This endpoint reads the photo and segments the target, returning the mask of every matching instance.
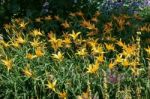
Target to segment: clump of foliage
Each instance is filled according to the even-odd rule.
[[[25,19],[18,18],[12,19],[10,23],[4,25],[7,36],[0,40],[0,52],[1,50],[0,59],[0,98],[62,98],[60,99],[73,98],[83,99],[90,98],[103,98],[107,99],[116,98],[148,98],[150,94],[150,73],[150,54],[149,37],[144,35],[149,35],[150,25],[146,23],[143,23],[143,18],[137,14],[130,15],[126,14],[111,15],[107,16],[99,11],[91,12],[94,14],[90,14],[83,11],[76,11],[74,12],[70,12],[67,17],[61,17],[61,15],[49,15],[32,19],[25,18]]]

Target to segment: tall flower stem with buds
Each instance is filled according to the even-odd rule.
[[[103,98],[105,99],[109,99],[108,88],[107,82],[108,84],[107,79],[107,75],[105,71],[103,69]]]
[[[136,37],[137,45],[137,59],[138,65],[140,62],[140,51],[141,47],[140,43],[141,39],[140,38],[141,32],[137,32],[137,39]]]
[[[137,84],[136,93],[137,99],[141,99],[142,98],[141,95],[141,86],[140,85],[138,86]]]

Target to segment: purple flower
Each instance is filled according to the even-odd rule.
[[[109,82],[112,83],[117,83],[118,81],[118,79],[117,75],[112,74],[110,75],[109,76]]]
[[[130,5],[133,6],[140,6],[140,3],[138,2],[134,2]]]
[[[120,7],[123,6],[123,2],[116,2],[112,4],[114,5],[112,6],[116,7]]]

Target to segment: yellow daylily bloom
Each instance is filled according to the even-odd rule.
[[[97,57],[96,58],[97,61],[100,62],[104,62],[104,54],[102,54]]]
[[[85,27],[85,28],[90,26],[91,25],[90,21],[86,21],[85,19],[79,24],[83,27]]]
[[[20,47],[20,44],[16,41],[12,41],[11,44],[13,47],[18,48]]]
[[[80,56],[86,56],[87,54],[86,48],[82,48],[76,51],[78,52],[76,54]]]
[[[86,69],[88,70],[87,73],[95,74],[98,70],[99,68],[99,64],[97,63],[93,64],[90,64],[88,68]]]
[[[80,32],[75,33],[73,29],[72,34],[68,34],[73,38],[74,41],[79,35],[80,34],[82,33]]]
[[[58,94],[60,99],[67,99],[67,94],[64,90],[63,92],[59,92]]]
[[[112,29],[113,30],[112,26],[112,22],[107,22],[104,26],[103,32],[106,33],[111,33]]]
[[[35,22],[41,22],[41,19],[43,19],[39,17],[35,19]]]
[[[78,17],[79,16],[83,17],[84,15],[84,13],[80,11],[79,11],[75,13]]]
[[[97,31],[98,30],[95,26],[95,24],[90,24],[90,25],[86,27],[86,28],[90,30],[94,30]]]
[[[115,51],[115,48],[113,44],[106,44],[105,42],[106,49],[109,51]]]
[[[23,44],[27,41],[24,39],[20,36],[18,36],[16,40],[18,42],[16,43]]]
[[[1,60],[3,65],[5,65],[8,71],[11,69],[12,69],[13,63],[12,59],[6,59],[8,58],[4,59]]]
[[[25,22],[24,20],[19,23],[20,28],[25,29],[27,24],[29,23],[27,22]]]
[[[66,37],[63,41],[63,43],[66,48],[70,48],[71,46],[71,42],[70,38]]]
[[[29,43],[31,43],[31,47],[32,46],[35,48],[41,45],[41,41],[40,43],[38,39],[33,39],[33,41]]]
[[[62,39],[58,39],[56,40],[52,42],[51,43],[51,47],[54,49],[55,53],[61,46],[62,48],[63,40]]]
[[[98,39],[91,39],[91,38],[87,40],[87,42],[90,47],[94,47],[98,45]]]
[[[104,53],[102,46],[98,45],[99,46],[93,46],[92,49],[92,54],[100,54]]]
[[[39,47],[35,49],[35,53],[37,57],[40,57],[44,55],[44,53],[40,47]]]
[[[6,48],[9,47],[9,43],[7,43],[3,40],[0,40],[0,44],[4,45],[2,46]]]
[[[58,20],[56,21],[61,21],[61,18],[57,15],[53,17],[55,18],[54,19]]]
[[[85,91],[87,92],[82,92],[82,95],[78,96],[77,95],[77,99],[92,99],[92,97],[91,97],[89,88]]]
[[[124,59],[121,64],[125,67],[128,67],[130,64],[128,60],[126,59]]]
[[[136,45],[129,45],[131,46],[127,46],[123,48],[123,55],[127,57],[130,57],[131,55],[135,55],[137,49]]]
[[[49,42],[55,42],[57,40],[55,32],[54,34],[53,31],[49,31],[51,32],[49,34],[48,32]]]
[[[121,47],[125,48],[126,46],[122,41],[120,38],[119,42],[118,40],[116,44],[120,46]]]
[[[32,55],[31,53],[27,53],[26,58],[31,60],[36,57],[36,55]]]
[[[56,84],[57,80],[55,80],[52,82],[48,81],[47,87],[50,89],[55,92],[56,90]]]
[[[28,77],[31,77],[33,74],[31,70],[29,69],[29,65],[26,65],[28,66],[23,69],[23,73]]]
[[[97,23],[98,21],[97,17],[94,16],[91,20],[92,21]]]
[[[61,24],[65,29],[70,27],[70,25],[65,19],[65,22]]]
[[[150,54],[150,45],[147,49],[146,47],[145,50],[148,54],[149,56]]]
[[[76,14],[71,12],[69,15],[73,17],[77,16],[76,15]]]
[[[39,30],[41,29],[37,30],[39,29],[36,29],[32,30],[30,34],[36,37],[37,36],[42,36],[43,35],[41,31]]]
[[[62,61],[64,57],[62,53],[60,51],[56,54],[52,54],[52,58],[58,60],[58,61]]]
[[[117,63],[121,63],[123,61],[122,56],[122,54],[118,54],[120,55],[116,55],[115,63],[116,62]]]
[[[52,18],[49,14],[49,16],[44,17],[45,20],[52,20]]]
[[[100,16],[101,14],[101,12],[97,11],[96,11],[94,15],[96,17]]]
[[[62,47],[63,41],[62,39],[57,39],[55,34],[52,32],[51,31],[48,35],[49,39],[50,37],[49,41],[51,44],[51,45],[55,52],[59,49],[58,48]]]
[[[108,66],[109,66],[109,69],[113,69],[115,67],[116,63],[111,61]]]

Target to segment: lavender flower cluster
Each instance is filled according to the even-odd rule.
[[[136,13],[137,13],[145,7],[148,6],[150,6],[150,0],[135,0],[137,1],[133,0],[104,0],[100,8],[101,9],[104,11],[109,13],[110,12],[115,11],[119,12],[126,11],[128,13],[133,13],[131,14]]]

